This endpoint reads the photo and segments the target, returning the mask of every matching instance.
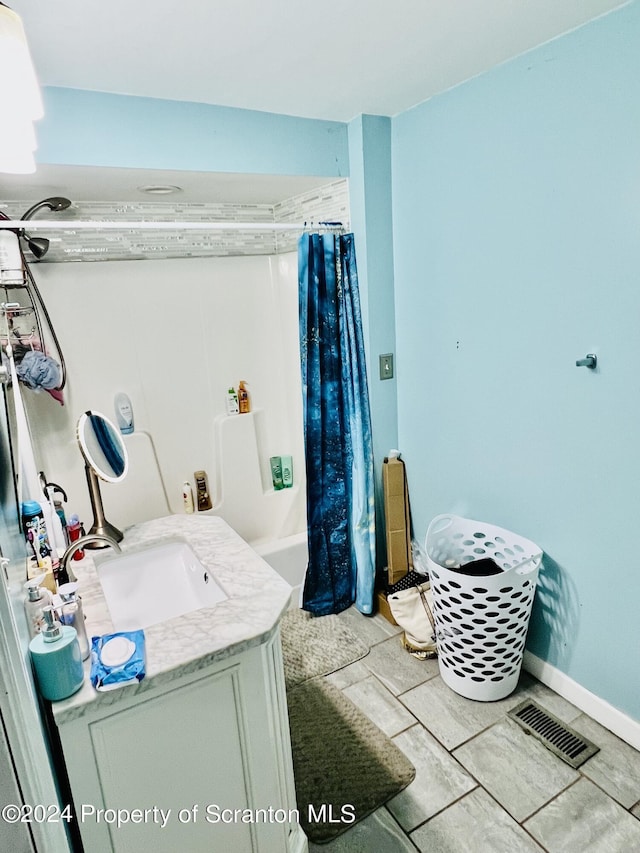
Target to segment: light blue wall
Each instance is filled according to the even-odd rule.
[[[529,639],[529,649],[635,719],[640,718],[637,664],[640,650],[640,563],[637,545],[640,462],[640,4],[635,3],[394,118],[392,126],[394,248],[398,363],[399,443],[407,462],[414,523],[422,538],[433,515],[450,511],[507,527],[537,542],[548,555]],[[574,366],[587,352],[597,352],[600,366],[596,372]]]
[[[42,163],[178,170],[324,176],[348,176],[348,145],[346,124],[194,103],[49,87],[44,90],[45,117],[37,126],[38,145],[37,162]]]
[[[368,355],[368,377],[371,408],[376,487],[377,525],[377,559],[379,567],[386,566],[384,530],[383,498],[381,478],[381,463],[388,450],[397,445],[397,412],[396,379],[380,380],[378,358],[381,353],[395,353],[395,315],[393,289],[393,266],[391,180],[391,120],[387,117],[363,115],[349,123],[350,196],[352,228],[356,239],[357,259],[365,339]]]

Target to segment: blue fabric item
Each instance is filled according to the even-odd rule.
[[[303,608],[316,615],[337,613],[353,604],[363,613],[372,613],[375,576],[375,526],[373,461],[370,415],[356,266],[354,239],[352,234],[342,236],[307,234],[301,237],[298,245],[300,334],[306,459],[309,562],[303,594]]]
[[[34,350],[28,350],[24,355],[20,363],[16,365],[16,371],[20,380],[30,388],[34,390],[44,389],[49,390],[58,388],[62,380],[61,368],[55,360],[40,351]]]

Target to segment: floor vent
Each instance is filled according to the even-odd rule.
[[[527,732],[533,735],[538,739],[552,752],[572,767],[577,768],[599,751],[600,748],[539,706],[535,701],[527,700],[506,713]]]

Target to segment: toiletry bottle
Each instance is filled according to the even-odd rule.
[[[184,481],[183,486],[182,492],[184,512],[191,515],[194,511],[194,504],[193,493],[191,485],[188,481]]]
[[[212,509],[212,500],[209,490],[207,473],[203,470],[194,472],[194,477],[196,485],[196,501],[198,512]]]
[[[239,382],[238,393],[237,395],[238,399],[238,403],[239,413],[246,413],[250,412],[251,407],[249,393],[246,387],[246,383],[244,380]]]
[[[293,483],[292,459],[291,455],[282,455],[281,459],[282,477],[283,487],[288,488],[292,487]]]
[[[41,574],[36,577],[30,579],[23,585],[27,595],[24,602],[24,608],[30,640],[41,632],[44,622],[43,608],[51,605],[52,599],[51,594],[48,589],[41,586],[45,578],[45,574]]]
[[[61,559],[66,548],[66,544],[63,530],[61,520],[56,510],[54,499],[55,486],[47,486],[46,490],[48,502],[50,508],[52,544],[54,550],[59,560]]]
[[[45,624],[41,632],[30,641],[29,649],[39,691],[43,698],[54,701],[66,698],[74,693],[82,686],[84,675],[81,653],[75,629],[70,626],[62,625],[55,618],[55,609],[51,606],[47,606],[43,610]]]
[[[44,516],[41,505],[37,501],[30,500],[22,503],[22,524],[25,537],[30,544],[40,568],[47,568],[46,560],[51,559],[52,550],[47,533]]]
[[[134,432],[134,421],[132,404],[129,397],[123,392],[119,392],[115,397],[114,402],[116,417],[116,421],[119,429],[122,434],[130,434]]]
[[[54,504],[55,510],[60,520],[61,526],[63,532],[63,536],[65,543],[65,550],[69,543],[69,536],[67,528],[67,522],[66,517],[62,503],[63,502],[55,499]]]
[[[272,476],[272,479],[274,490],[281,490],[283,487],[281,456],[272,456],[270,459],[270,464]]]
[[[239,413],[239,409],[238,396],[234,388],[230,387],[227,392],[226,403],[226,409],[228,415],[234,415]]]
[[[44,529],[47,541],[47,546],[50,552],[49,554],[56,579],[58,579],[58,570],[60,562],[56,545],[53,516],[55,515],[53,504],[49,501],[46,488],[46,478],[43,472],[39,472],[39,477],[42,489],[42,493],[38,496],[38,500],[44,520]],[[56,522],[58,520],[56,515]]]
[[[77,633],[78,642],[80,647],[82,660],[86,660],[89,656],[90,652],[90,646],[86,631],[84,616],[81,598],[78,594],[78,582],[71,582],[59,586],[58,591],[63,603],[59,610],[61,624],[73,627]]]
[[[61,541],[56,540],[56,547],[59,551],[60,547],[66,548],[69,543],[67,528],[67,522],[62,501],[67,502],[67,495],[63,488],[57,484],[52,482],[44,482],[44,489],[49,500],[52,505],[52,510],[58,517],[60,524],[60,528],[62,532]],[[54,518],[54,531],[57,530],[57,524]],[[44,479],[44,474],[41,472],[40,476]],[[59,553],[60,558],[63,555]],[[56,534],[54,533],[54,539]]]
[[[67,526],[70,542],[73,542],[80,538],[84,533],[84,529],[77,515],[70,516]],[[72,560],[80,560],[84,558],[85,554],[84,549],[80,548],[72,556]]]

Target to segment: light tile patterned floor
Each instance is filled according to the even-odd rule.
[[[529,853],[536,850],[551,853],[627,853],[640,849],[640,754],[531,676],[523,673],[516,692],[500,702],[482,703],[462,698],[440,680],[437,661],[418,662],[402,648],[397,629],[380,616],[364,617],[353,608],[340,616],[371,649],[368,656],[327,677],[396,742],[416,767],[416,780],[383,807],[328,844],[310,846],[311,853],[428,853]],[[601,747],[600,752],[575,771],[506,717],[506,711],[528,696]]]

